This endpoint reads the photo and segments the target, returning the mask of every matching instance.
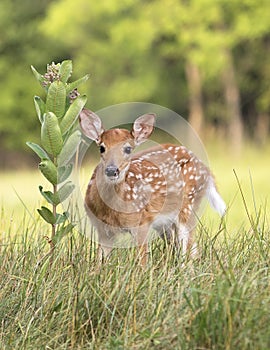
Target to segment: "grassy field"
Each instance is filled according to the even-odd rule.
[[[207,208],[198,226],[197,235],[201,259],[185,261],[184,266],[164,242],[158,240],[153,243],[148,267],[144,271],[138,266],[136,251],[115,249],[109,262],[98,270],[95,260],[94,245],[82,235],[75,233],[62,240],[56,248],[55,260],[52,264],[48,255],[49,245],[44,237],[48,234],[47,229],[37,217],[34,210],[41,204],[37,185],[46,183],[36,171],[0,174],[1,213],[0,254],[0,349],[160,349],[270,349],[270,296],[269,261],[270,246],[269,201],[270,188],[269,173],[270,147],[259,150],[246,146],[241,157],[233,156],[223,145],[207,148],[212,169],[216,176],[219,189],[229,208],[225,220],[221,222],[214,212]],[[81,182],[85,187],[88,177],[88,169],[83,169]]]

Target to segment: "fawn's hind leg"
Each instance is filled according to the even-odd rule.
[[[180,223],[177,228],[176,235],[176,243],[178,247],[178,249],[181,249],[182,254],[185,255],[186,255],[189,244],[190,231],[189,230],[186,224]]]

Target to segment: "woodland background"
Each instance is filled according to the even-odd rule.
[[[88,107],[95,110],[117,103],[135,101],[155,103],[172,109],[187,119],[203,139],[213,136],[227,141],[235,149],[241,149],[244,140],[248,139],[256,146],[266,143],[269,135],[270,107],[270,2],[266,0],[122,0],[107,0],[101,1],[73,0],[1,0],[0,5],[0,162],[1,168],[22,166],[27,163],[24,154],[30,155],[25,146],[25,140],[39,141],[39,125],[33,105],[33,95],[42,95],[42,89],[37,85],[30,69],[31,63],[41,72],[45,72],[47,63],[73,59],[74,79],[90,72],[90,79],[82,88],[88,97]]]

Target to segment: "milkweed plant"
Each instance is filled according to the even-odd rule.
[[[85,82],[90,77],[87,75],[73,82],[69,82],[72,72],[72,60],[66,60],[61,63],[55,64],[54,62],[47,65],[47,72],[43,75],[38,72],[32,65],[31,68],[35,77],[45,91],[45,98],[44,100],[38,96],[34,96],[34,103],[37,115],[41,125],[41,145],[31,142],[27,142],[27,145],[37,154],[40,159],[38,167],[43,176],[47,179],[51,186],[51,190],[46,190],[39,186],[39,191],[49,205],[36,209],[40,215],[51,227],[51,237],[48,239],[51,246],[51,253],[53,254],[55,245],[60,239],[73,230],[74,224],[69,221],[69,213],[66,211],[62,213],[58,213],[58,206],[71,195],[75,187],[73,183],[69,179],[73,169],[73,165],[70,161],[75,154],[81,140],[81,132],[76,127],[76,121],[87,100],[86,95],[80,95],[77,89],[79,85]]]

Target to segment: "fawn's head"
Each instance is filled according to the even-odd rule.
[[[82,131],[87,137],[96,142],[100,150],[102,169],[107,182],[114,183],[118,183],[123,180],[129,167],[132,152],[136,146],[146,141],[153,131],[155,118],[155,114],[145,114],[136,119],[134,123],[131,131],[124,129],[112,129],[105,131],[103,127],[100,119],[96,114],[84,108],[80,114],[80,123]]]

